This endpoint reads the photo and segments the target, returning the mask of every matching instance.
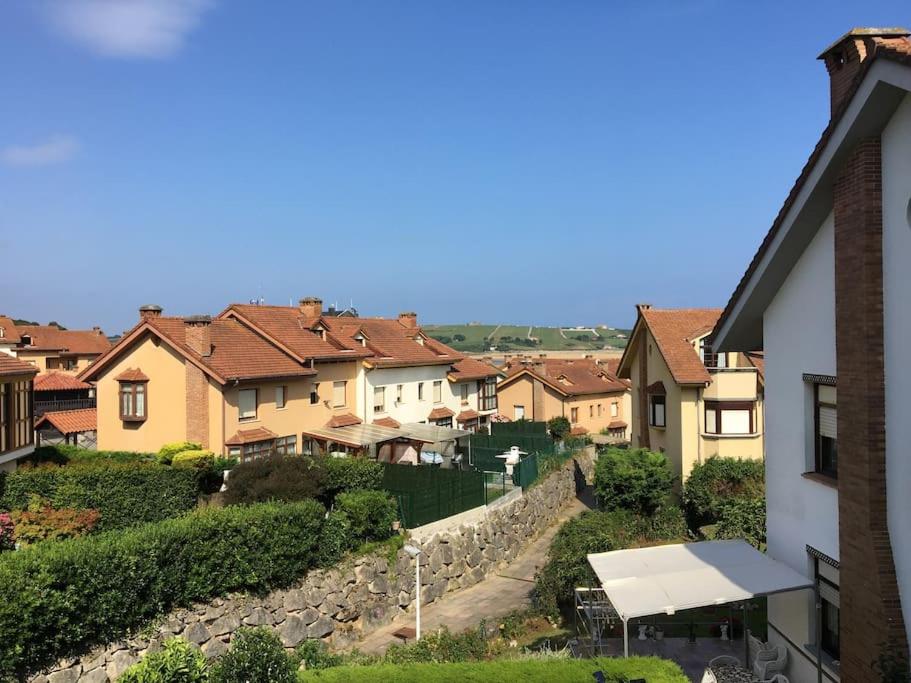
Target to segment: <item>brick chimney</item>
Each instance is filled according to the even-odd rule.
[[[185,334],[186,344],[194,351],[204,357],[211,355],[212,350],[211,335],[211,318],[207,315],[197,315],[184,318]]]
[[[157,318],[161,317],[163,311],[162,307],[154,304],[141,305],[139,309],[140,320],[151,318]]]
[[[902,39],[910,35],[908,29],[893,27],[891,28],[854,28],[836,41],[819,55],[818,59],[823,60],[830,77],[830,114],[832,117],[843,103],[863,65],[874,53],[878,43],[884,40]]]
[[[413,329],[417,327],[417,314],[414,312],[401,312],[398,317],[399,322],[406,328]]]
[[[317,297],[307,297],[299,300],[299,310],[302,316],[306,318],[319,318],[322,314],[322,300]]]

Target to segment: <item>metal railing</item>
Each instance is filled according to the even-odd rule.
[[[45,413],[52,412],[71,410],[96,408],[96,398],[82,398],[76,399],[41,401],[35,401],[34,406],[35,412],[35,416],[39,417]]]

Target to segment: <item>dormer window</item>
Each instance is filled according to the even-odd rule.
[[[415,339],[418,344],[422,346],[424,345],[424,338],[421,336],[417,336]]]
[[[25,334],[20,336],[21,343],[25,346],[31,346],[32,344],[32,340],[30,335]]]
[[[720,353],[715,353],[712,347],[712,342],[708,337],[704,337],[699,342],[699,351],[700,359],[706,368],[716,368],[723,369],[727,367],[727,354],[722,352]]]

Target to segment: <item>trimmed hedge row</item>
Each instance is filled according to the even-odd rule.
[[[629,449],[609,448],[606,452],[600,455],[595,465],[594,489],[601,507],[606,510],[629,510],[641,515],[651,515],[664,504],[671,492],[675,478],[665,455],[643,449]]]
[[[683,488],[684,505],[689,523],[694,531],[702,526],[720,521],[723,507],[733,499],[755,499],[764,500],[765,486],[764,477],[765,473],[764,462],[760,460],[713,457],[700,464],[695,465]]]
[[[92,450],[66,444],[37,447],[32,455],[28,457],[25,461],[37,464],[50,462],[62,465],[79,461],[102,461],[106,462],[117,461],[127,462],[146,461],[152,461],[156,460],[156,454],[127,451],[106,451]]]
[[[30,674],[58,659],[82,653],[95,644],[112,641],[177,606],[205,600],[233,591],[261,592],[291,584],[314,565],[325,509],[314,500],[290,504],[263,504],[246,507],[201,510],[179,518],[57,543],[46,543],[0,556],[0,679]]]
[[[37,495],[48,500],[53,508],[97,509],[101,515],[96,530],[108,530],[126,527],[145,522],[153,522],[184,514],[196,507],[200,484],[200,471],[190,468],[175,468],[145,462],[111,461],[77,461],[65,466],[46,465],[22,468],[9,473],[0,482],[0,508],[13,510],[27,507],[30,496]]]
[[[552,658],[548,659],[506,660],[472,663],[347,666],[298,672],[299,683],[321,682],[326,683],[356,683],[360,681],[393,681],[397,683],[425,683],[458,681],[464,683],[513,680],[525,683],[591,683],[594,672],[601,671],[608,683],[624,683],[629,680],[643,679],[651,683],[687,683],[688,679],[676,663],[655,657],[631,657],[627,659],[611,658],[581,660]]]

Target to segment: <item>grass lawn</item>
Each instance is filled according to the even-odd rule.
[[[620,334],[628,335],[628,330],[610,330],[604,329],[572,330],[555,327],[533,327],[517,325],[423,325],[423,329],[431,336],[444,342],[461,351],[474,352],[488,351],[492,344],[500,351],[595,350],[608,346],[620,349],[626,346],[626,339],[616,336]],[[529,340],[529,333],[533,340]]]

